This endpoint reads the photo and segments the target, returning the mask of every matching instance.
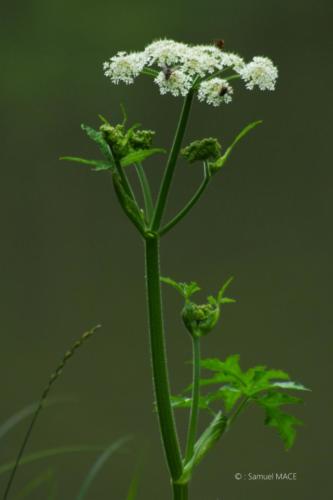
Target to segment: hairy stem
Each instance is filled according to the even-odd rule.
[[[181,221],[198,201],[202,195],[206,188],[209,182],[210,178],[207,167],[205,164],[205,171],[204,178],[201,184],[193,196],[190,200],[185,206],[176,216],[159,231],[159,233],[161,236],[165,234],[171,230],[176,224]]]
[[[159,226],[162,219],[170,187],[173,177],[177,160],[187,124],[192,103],[194,90],[192,89],[185,99],[179,120],[170,154],[168,160],[157,201],[156,208],[153,219],[152,226],[152,230],[156,230]]]
[[[160,280],[159,255],[159,238],[146,238],[145,243],[146,267],[146,278],[148,302],[148,309],[153,380],[157,410],[162,440],[167,462],[172,480],[175,481],[181,476],[183,467],[179,443],[170,398],[170,391],[167,367],[167,363],[162,311]],[[180,500],[184,497],[175,495],[175,499]]]
[[[200,389],[199,385],[200,377],[200,337],[192,337],[193,359],[193,370],[192,393],[192,401],[188,429],[186,450],[185,457],[185,462],[189,461],[193,455],[195,442],[196,438],[197,426],[199,411],[199,405]]]

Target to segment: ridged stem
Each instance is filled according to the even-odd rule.
[[[190,413],[188,429],[186,450],[185,459],[186,462],[190,460],[193,455],[196,438],[198,417],[199,413],[200,381],[200,337],[192,337],[193,355],[193,369],[192,392],[192,401]]]
[[[146,269],[146,279],[148,302],[148,308],[150,341],[153,381],[158,416],[162,440],[167,462],[173,483],[181,476],[183,467],[179,443],[171,404],[166,352],[162,311],[161,291],[160,282],[159,247],[159,239],[157,238],[146,238],[145,243]],[[175,499],[181,500],[185,497],[179,496],[174,496]]]

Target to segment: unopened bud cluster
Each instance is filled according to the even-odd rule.
[[[104,138],[110,146],[115,158],[120,159],[124,157],[132,151],[143,149],[148,149],[151,147],[155,131],[138,129],[136,125],[127,130],[126,129],[124,124],[118,124],[114,126],[105,122],[100,128],[100,129],[103,134]]]

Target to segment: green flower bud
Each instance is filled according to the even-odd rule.
[[[103,136],[108,143],[114,155],[117,159],[121,159],[130,153],[134,151],[146,149],[150,149],[152,144],[153,138],[156,132],[149,130],[136,130],[139,126],[138,123],[126,131],[124,124],[120,124],[113,126],[108,123],[104,123],[100,128],[100,130],[103,134]]]
[[[191,296],[201,290],[196,282],[185,283],[183,282],[176,282],[172,279],[163,277],[161,280],[174,288],[182,295],[185,300],[185,304],[182,310],[181,315],[186,328],[193,337],[200,337],[208,334],[216,325],[220,316],[220,311],[222,304],[236,302],[232,299],[223,296],[226,290],[233,279],[232,276],[221,288],[216,297],[209,295],[206,304],[197,304],[190,300]]]
[[[186,328],[192,336],[198,337],[203,336],[207,334],[214,328],[218,321],[220,314],[220,308],[218,303],[214,304],[207,304],[199,305],[189,301],[184,304],[185,305],[182,311],[182,318]]]
[[[103,134],[104,138],[108,143],[113,153],[116,158],[120,159],[125,156],[130,152],[130,148],[127,139],[124,125],[120,124],[113,126],[109,124],[104,123],[104,124],[100,126],[100,130]]]
[[[130,145],[134,150],[141,149],[150,149],[152,146],[153,138],[155,134],[155,132],[150,130],[135,130],[137,131],[133,131],[130,137],[129,141]]]
[[[221,154],[221,146],[218,140],[214,138],[206,138],[201,140],[197,140],[193,142],[186,147],[182,149],[181,154],[186,158],[189,163],[193,163],[197,161],[206,161],[210,160],[215,161]]]

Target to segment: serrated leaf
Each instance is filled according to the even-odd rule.
[[[303,422],[297,418],[284,412],[278,407],[273,407],[269,406],[265,408],[266,414],[265,421],[265,425],[271,427],[276,428],[280,436],[284,443],[286,450],[290,449],[293,445],[295,440],[296,435],[296,431],[295,427],[298,426],[303,425]]]
[[[254,400],[265,410],[265,425],[276,428],[284,443],[286,449],[290,449],[293,444],[296,436],[296,431],[295,427],[304,423],[302,421],[295,417],[282,411],[280,407],[284,405],[297,404],[303,403],[303,400],[282,392],[274,391],[271,390],[266,394]]]
[[[225,383],[234,385],[237,388],[242,387],[242,386],[239,381],[235,376],[229,374],[223,373],[219,373],[214,376],[209,378],[200,378],[199,383],[200,387],[205,387],[211,385],[218,385],[225,384]],[[192,384],[191,384],[185,388],[184,392],[188,393],[186,392],[192,391]]]
[[[230,412],[236,403],[242,395],[242,391],[231,386],[223,386],[216,391],[209,394],[208,399],[209,403],[222,399],[223,400],[226,412]]]
[[[272,380],[276,379],[287,380],[290,378],[288,374],[281,370],[268,370],[266,366],[259,365],[249,369],[245,374],[244,378],[246,382],[247,386],[247,394],[251,396],[257,393],[272,388],[273,384]]]
[[[151,149],[143,149],[134,151],[130,153],[121,159],[120,163],[122,167],[125,167],[133,164],[142,162],[143,161],[151,156],[155,154],[161,153],[165,153],[166,151],[165,149],[159,148],[155,148]]]
[[[227,420],[220,411],[216,415],[210,424],[199,438],[194,447],[194,451],[193,456],[188,462],[184,464],[183,474],[177,482],[177,483],[182,484],[186,484],[190,479],[194,469],[203,459],[214,445],[215,445],[222,435],[226,427]]]
[[[94,141],[98,145],[100,150],[103,155],[109,162],[114,163],[114,158],[111,150],[108,144],[105,140],[101,131],[98,131],[84,124],[81,125],[82,130],[86,133],[89,138]]]
[[[63,160],[70,161],[83,164],[88,165],[92,167],[92,170],[97,171],[111,170],[113,169],[113,165],[111,163],[107,163],[102,161],[94,160],[90,160],[78,157],[66,156],[64,157],[60,157],[60,160]]]
[[[231,355],[224,361],[220,361],[218,358],[213,358],[201,360],[201,367],[211,371],[219,372],[226,375],[230,375],[236,377],[239,381],[243,380],[244,376],[239,365],[239,354]]]
[[[271,390],[256,399],[257,403],[264,407],[278,407],[283,405],[292,404],[303,404],[303,399],[292,396],[286,393]]]

